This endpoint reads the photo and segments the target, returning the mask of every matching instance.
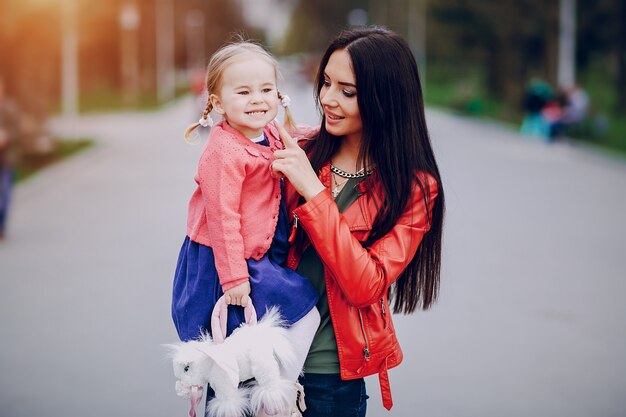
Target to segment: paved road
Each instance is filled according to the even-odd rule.
[[[381,408],[376,377],[368,379],[370,416],[483,417],[487,416],[614,417],[626,415],[626,304],[623,300],[626,289],[626,165],[567,145],[548,146],[520,138],[505,128],[430,111],[428,117],[446,188],[448,206],[440,302],[429,312],[396,317],[398,333],[405,352],[405,363],[390,373],[395,405],[390,415]],[[188,404],[174,395],[174,376],[162,345],[177,339],[169,315],[171,278],[184,228],[186,202],[194,186],[192,178],[201,146],[190,146],[181,141],[181,132],[193,118],[191,100],[182,100],[156,113],[89,116],[75,121],[55,120],[51,128],[65,136],[95,136],[98,146],[81,155],[49,169],[17,188],[9,240],[0,247],[0,416],[103,417],[185,416]],[[292,90],[293,101],[300,105],[296,117],[301,121],[316,121],[308,90]]]

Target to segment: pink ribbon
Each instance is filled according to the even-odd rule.
[[[189,413],[189,417],[196,417],[196,408],[202,398],[203,392],[203,387],[195,386],[191,386],[191,391],[190,402],[191,404]]]
[[[224,296],[221,296],[217,301],[211,316],[211,329],[213,341],[218,344],[223,342],[226,336],[227,328],[228,305],[225,300]],[[244,315],[247,324],[256,324],[257,320],[256,312],[250,300],[245,308],[244,306]]]

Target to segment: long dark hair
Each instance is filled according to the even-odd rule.
[[[426,310],[434,303],[438,294],[440,273],[442,232],[445,201],[440,174],[429,139],[424,113],[423,96],[416,62],[406,42],[394,32],[382,27],[367,27],[344,30],[332,41],[321,60],[316,81],[316,96],[318,107],[322,113],[319,94],[324,82],[324,71],[334,50],[344,49],[349,53],[356,80],[357,100],[362,122],[362,138],[357,165],[363,169],[368,161],[376,166],[376,177],[380,183],[383,194],[380,198],[379,211],[374,221],[370,235],[362,246],[369,246],[389,232],[396,224],[412,198],[415,184],[421,189],[431,227],[424,237],[414,257],[390,290],[394,312],[411,313],[418,307]],[[339,147],[340,141],[326,130],[323,117],[321,128],[316,140],[310,141],[307,151],[312,165],[316,172],[330,160]],[[430,189],[424,176],[419,176],[417,172],[428,173],[437,181],[438,191],[432,210],[429,210],[431,200]]]

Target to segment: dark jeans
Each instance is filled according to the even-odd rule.
[[[341,380],[339,374],[305,374],[300,379],[300,383],[304,386],[305,394],[306,411],[303,413],[303,417],[365,417],[367,405],[366,402],[368,398],[364,379],[346,380]],[[214,398],[214,392],[208,385],[206,388],[206,403]],[[245,382],[240,383],[240,387],[254,382],[250,380]]]
[[[307,373],[300,379],[300,383],[304,386],[305,396],[305,400],[307,408],[303,415],[306,417],[363,417],[366,415],[367,401],[366,387],[364,379],[346,380],[341,380],[339,374],[313,374]]]

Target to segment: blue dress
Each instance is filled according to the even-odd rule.
[[[287,240],[290,228],[284,201],[281,201],[278,220],[273,240],[269,250],[260,260],[247,259],[251,291],[250,296],[259,319],[263,316],[268,307],[278,306],[284,320],[290,325],[304,317],[317,303],[319,295],[308,279],[285,266],[289,245]],[[197,338],[203,330],[210,332],[210,319],[214,305],[223,294],[214,261],[214,254],[211,248],[193,241],[187,235],[180,251],[173,284],[172,315],[180,340],[186,341]],[[245,320],[242,306],[228,306],[227,336]]]

